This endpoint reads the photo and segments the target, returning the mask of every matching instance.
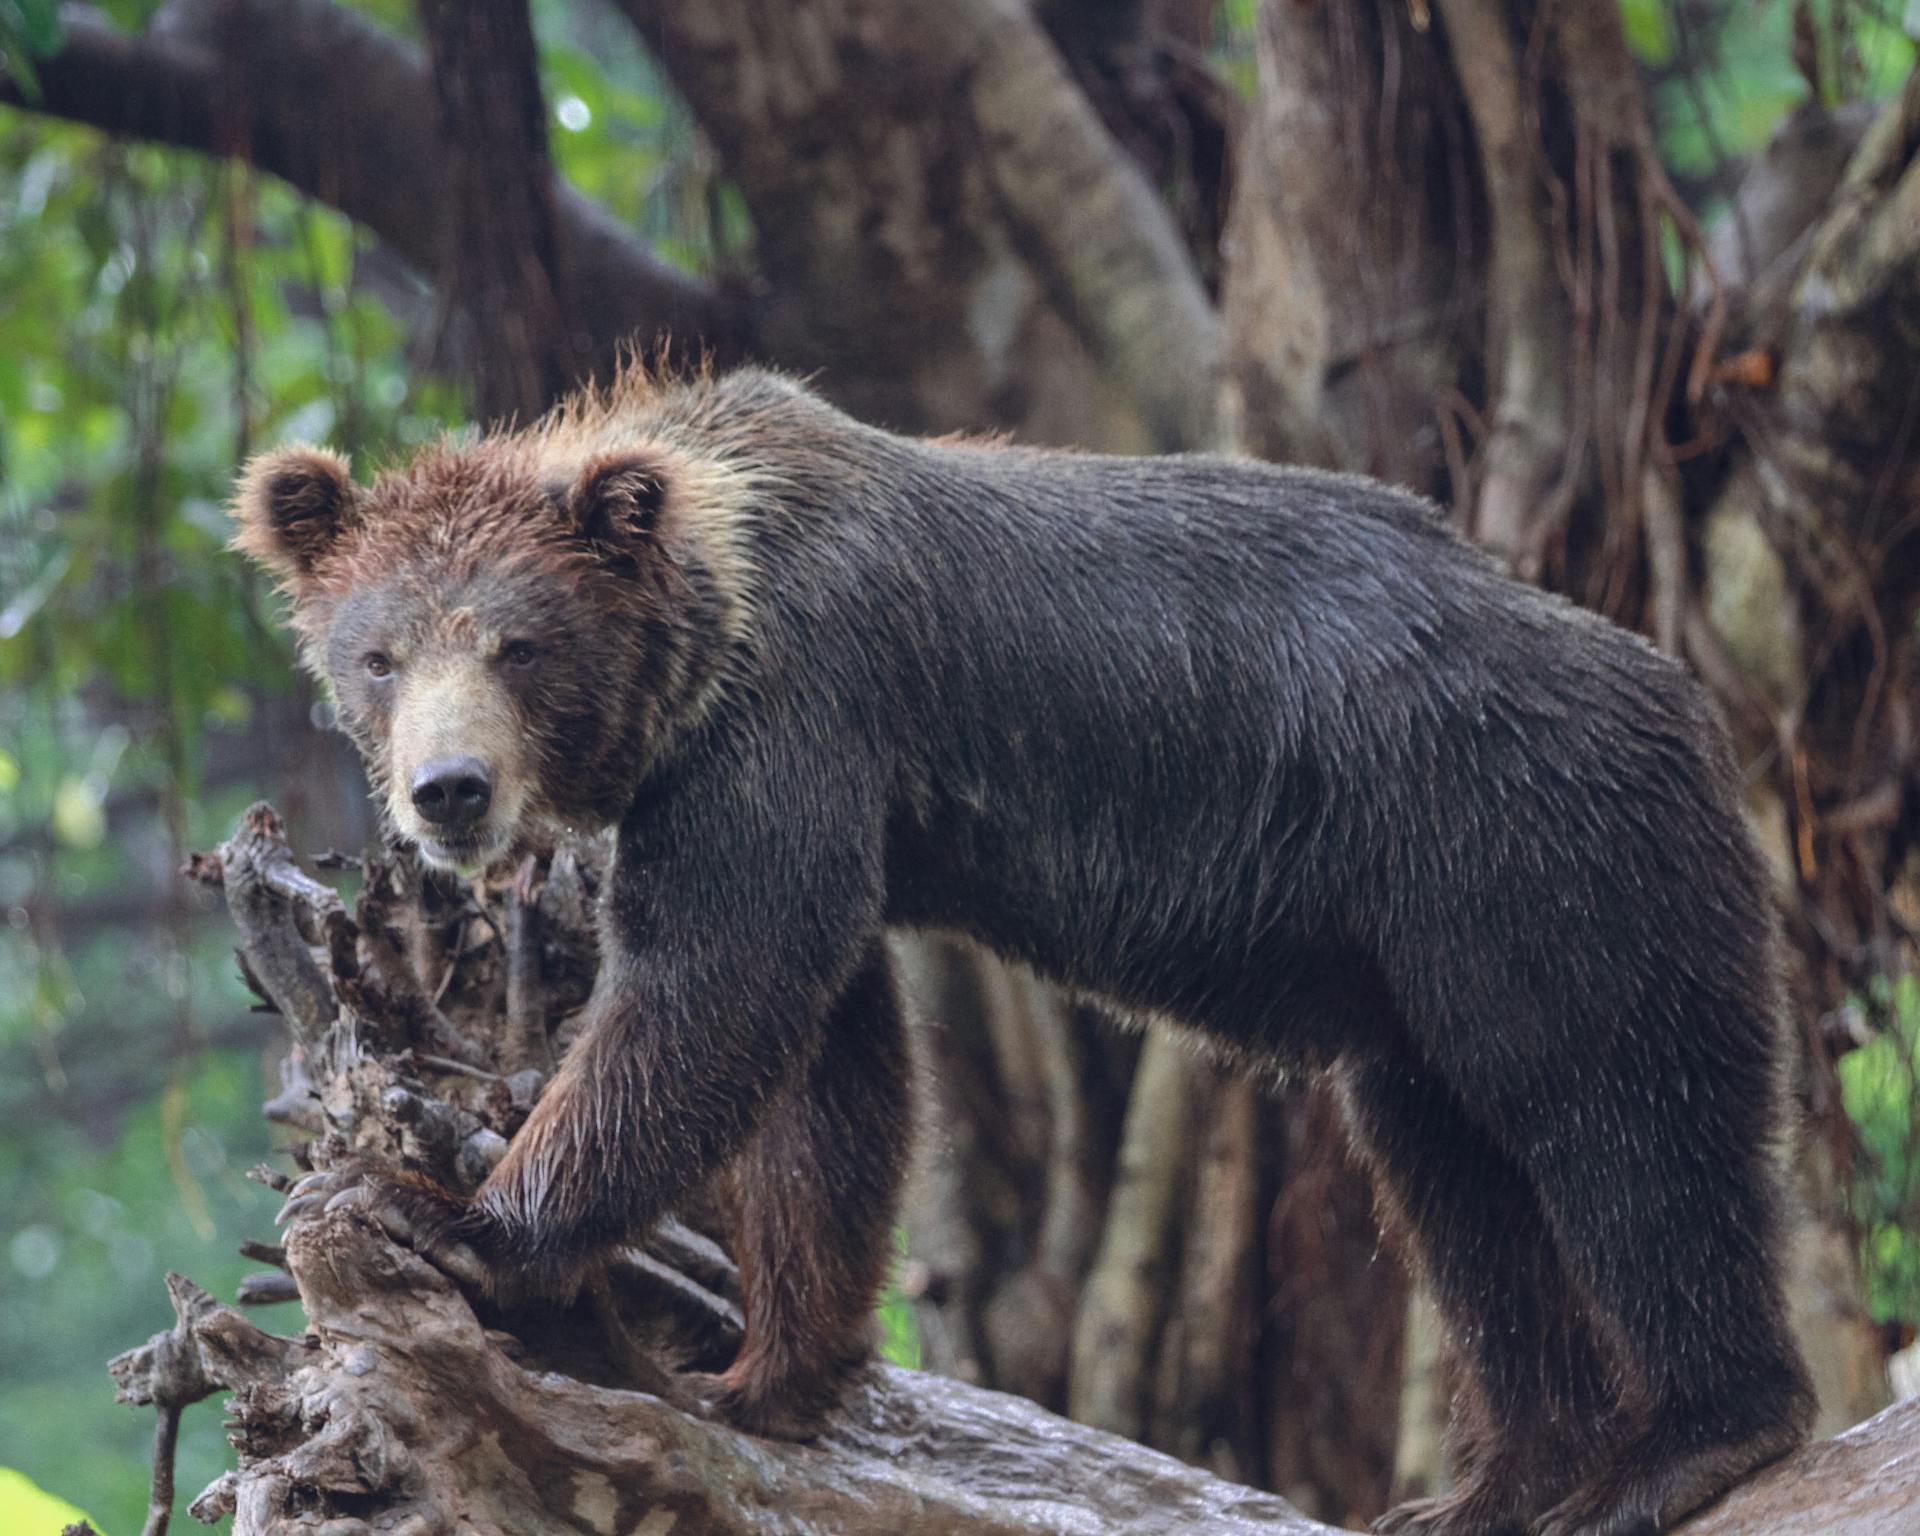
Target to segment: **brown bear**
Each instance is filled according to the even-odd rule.
[[[744,372],[664,383],[634,375],[527,430],[435,446],[362,490],[326,452],[289,447],[252,463],[238,493],[239,544],[283,579],[306,665],[328,684],[396,828],[434,865],[482,866],[558,829],[618,829],[601,919],[604,959],[583,1032],[506,1157],[471,1203],[372,1173],[317,1179],[293,1204],[360,1203],[457,1271],[497,1289],[566,1292],[594,1254],[647,1226],[713,1170],[735,1168],[748,1328],[723,1403],[745,1426],[803,1431],[863,1355],[908,1151],[909,1051],[883,936],[889,928],[955,931],[1122,1010],[1176,1021],[1248,1064],[1332,1070],[1390,1210],[1411,1234],[1468,1369],[1456,1416],[1457,1489],[1386,1516],[1383,1528],[1448,1536],[1615,1536],[1659,1530],[1804,1436],[1813,1399],[1782,1314],[1778,1172],[1784,1053],[1776,935],[1722,738],[1687,674],[1633,635],[1500,574],[1414,498],[1366,480],[1216,457],[1116,458],[894,436],[853,421],[782,377]]]

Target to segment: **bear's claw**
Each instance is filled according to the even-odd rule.
[[[461,1286],[485,1292],[491,1288],[491,1271],[479,1252],[452,1232],[467,1213],[463,1205],[425,1185],[397,1180],[365,1168],[348,1165],[309,1173],[292,1185],[275,1220],[277,1225],[339,1211],[357,1212],[380,1227],[390,1239],[417,1252]]]

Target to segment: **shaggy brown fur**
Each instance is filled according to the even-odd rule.
[[[909,1057],[881,934],[888,926],[958,930],[1050,977],[1200,1031],[1238,1062],[1331,1068],[1386,1199],[1412,1234],[1468,1369],[1457,1427],[1458,1490],[1385,1523],[1435,1536],[1611,1536],[1662,1528],[1804,1434],[1813,1402],[1783,1319],[1776,1165],[1784,1060],[1774,930],[1723,744],[1693,683],[1638,639],[1498,574],[1410,498],[1365,481],[1211,458],[1128,460],[899,439],[852,422],[784,380],[754,373],[659,387],[634,377],[525,433],[439,446],[359,491],[336,459],[288,449],[250,468],[239,499],[240,544],[283,576],[308,664],[328,679],[400,830],[440,863],[487,862],[550,826],[617,827],[599,979],[582,1036],[500,1166],[470,1206],[387,1182],[356,1189],[448,1263],[499,1288],[555,1290],[714,1170],[734,1168],[749,1329],[725,1388],[745,1423],[802,1430],[863,1352],[908,1147]]]

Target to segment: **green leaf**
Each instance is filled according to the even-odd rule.
[[[1621,15],[1626,40],[1633,53],[1645,64],[1664,64],[1672,58],[1673,46],[1665,4],[1660,0],[1621,0]]]
[[[138,30],[158,11],[164,0],[98,0],[98,6],[118,27],[129,31]]]
[[[51,821],[54,832],[61,842],[70,848],[89,849],[99,846],[105,837],[106,823],[102,792],[99,787],[82,778],[70,775],[63,778],[55,793]]]
[[[19,44],[36,57],[48,57],[64,46],[65,35],[59,12],[58,0],[0,0],[0,36]]]
[[[85,1521],[88,1517],[78,1507],[38,1487],[25,1474],[10,1468],[0,1467],[0,1530],[19,1533],[23,1536],[50,1536],[67,1526]]]

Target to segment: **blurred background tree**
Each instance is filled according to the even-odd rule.
[[[1873,1411],[1920,1317],[1920,1170],[1913,945],[1920,918],[1916,409],[1920,407],[1920,101],[1909,22],[1888,0],[1309,0],[579,0],[118,0],[95,6],[0,0],[0,440],[0,1468],[0,1529],[20,1529],[34,1483],[130,1532],[145,1506],[146,1422],[113,1405],[100,1362],[166,1322],[165,1267],[230,1294],[270,1199],[240,1173],[270,1150],[259,1111],[274,1045],[233,976],[227,927],[172,872],[268,793],[312,851],[376,836],[354,762],[292,666],[266,594],[224,552],[224,497],[239,458],[285,437],[328,439],[373,467],[468,417],[529,416],[628,341],[805,371],[850,411],[904,431],[980,430],[1125,452],[1220,447],[1369,471],[1422,489],[1516,569],[1647,633],[1700,670],[1733,728],[1796,955],[1805,1135],[1794,1300],[1832,1429]],[[927,1365],[1012,1389],[1353,1522],[1436,1477],[1446,1352],[1345,1158],[1332,1105],[1310,1089],[1267,1098],[963,952],[917,944],[909,957],[941,1089],[904,1272]],[[179,1483],[190,1495],[227,1461],[212,1404],[188,1414]]]

